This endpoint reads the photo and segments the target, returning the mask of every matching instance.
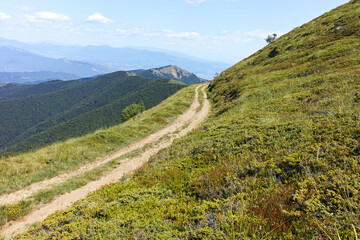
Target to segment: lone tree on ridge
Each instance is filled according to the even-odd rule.
[[[271,35],[268,35],[266,39],[265,39],[268,44],[269,44],[275,41],[277,37],[277,34],[275,33]]]

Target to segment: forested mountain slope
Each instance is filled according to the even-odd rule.
[[[100,128],[112,126],[121,122],[121,111],[130,104],[143,102],[146,108],[153,107],[172,94],[184,87],[184,85],[173,83],[168,80],[153,80],[133,75],[127,72],[117,72],[105,75],[84,82],[80,81],[57,81],[47,82],[28,87],[19,92],[15,92],[11,96],[2,96],[9,99],[0,100],[0,111],[2,115],[0,122],[0,149],[7,152],[12,151],[23,151],[36,148],[57,141],[85,134]]]
[[[77,84],[77,81],[72,81],[52,80],[54,81],[49,81],[41,83],[34,85],[21,84],[13,83],[9,83],[2,87],[0,87],[0,101],[2,100],[14,98],[21,98],[30,96],[43,94],[51,92],[58,91],[70,85]]]
[[[220,74],[209,86],[209,96],[213,102],[213,113],[201,128],[187,136],[153,158],[148,164],[124,181],[106,186],[65,211],[55,213],[46,220],[16,238],[21,239],[37,238],[142,239],[357,239],[360,231],[360,88],[360,0],[353,0],[283,36],[251,56]]]

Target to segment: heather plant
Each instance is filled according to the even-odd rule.
[[[135,116],[140,113],[144,111],[145,111],[145,107],[143,102],[141,102],[138,104],[134,103],[128,106],[123,110],[122,109],[121,117],[121,121],[124,122]]]

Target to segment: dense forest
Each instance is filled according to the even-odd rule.
[[[153,80],[144,78],[128,72],[116,72],[85,81],[52,81],[34,85],[17,85],[9,84],[0,88],[0,109],[2,113],[0,121],[0,148],[2,152],[17,152],[32,149],[72,137],[80,136],[98,129],[112,126],[121,122],[121,111],[130,104],[143,102],[147,109],[156,105],[186,85],[172,82],[167,79]],[[7,91],[1,91],[2,88],[7,88]]]
[[[79,83],[79,81],[69,81],[55,80],[51,80],[53,81],[48,81],[34,85],[28,84],[26,84],[8,83],[0,88],[0,101],[13,98],[22,98],[34,95],[38,95],[47,93],[61,90],[62,89],[71,85],[75,84],[75,85]]]

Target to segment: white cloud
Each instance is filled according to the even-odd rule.
[[[27,11],[31,11],[36,9],[37,8],[33,7],[30,6],[25,5],[21,7],[22,10]]]
[[[118,28],[112,33],[116,36],[121,37],[132,37],[138,39],[148,39],[152,38],[160,41],[165,40],[178,42],[179,41],[188,41],[203,43],[210,43],[214,45],[223,45],[240,44],[249,43],[262,38],[266,38],[270,34],[275,33],[279,36],[283,35],[284,33],[280,31],[276,31],[256,30],[249,32],[234,31],[230,31],[224,30],[218,33],[206,34],[201,34],[197,32],[187,31],[176,31],[168,29],[155,29],[131,28],[133,29]]]
[[[119,28],[115,30],[116,34],[116,35],[127,36],[141,36],[148,37],[155,36],[155,33],[148,32],[141,28],[127,29],[121,29]]]
[[[74,25],[69,17],[63,14],[52,12],[36,12],[34,13],[26,13],[22,15],[18,15],[14,22],[17,22],[17,24],[21,24],[22,28],[30,29],[35,32],[41,33],[46,35],[51,32],[55,35],[62,33],[64,36],[69,33],[71,33],[74,31],[72,29]]]
[[[12,18],[11,17],[11,16],[3,12],[0,12],[0,20],[4,20]]]
[[[186,0],[187,3],[191,5],[196,6],[206,1],[207,0]]]
[[[126,35],[131,36],[129,35],[134,35],[134,32],[130,30],[126,29],[116,29],[115,32],[120,35]]]
[[[250,36],[250,34],[234,31],[233,32],[223,31],[217,34],[201,34],[197,32],[178,31],[174,31],[169,29],[155,30],[148,30],[141,28],[125,29],[119,28],[114,31],[114,36],[122,37],[150,39],[150,38],[159,40],[160,41],[166,40],[167,41],[173,41],[177,42],[180,41],[204,43],[209,43],[217,45],[230,44],[235,44],[248,43],[253,41],[254,36]]]
[[[43,11],[45,12],[36,12],[34,18],[40,20],[50,20],[65,21],[69,21],[70,19],[70,17],[66,16],[66,15],[53,12]]]
[[[91,15],[87,18],[87,22],[98,23],[105,23],[103,24],[111,23],[114,21],[106,17],[99,13],[95,13]]]
[[[176,38],[191,39],[195,39],[200,37],[201,35],[199,33],[195,32],[175,32],[171,30],[166,29],[162,30],[162,31],[165,37],[172,38]]]
[[[141,28],[127,29],[120,29],[120,28],[115,30],[116,35],[121,36],[138,36],[146,38],[159,38],[178,39],[191,40],[200,38],[201,36],[199,33],[195,32],[177,32],[167,29],[159,30],[155,30],[149,31],[151,30],[145,30]]]

